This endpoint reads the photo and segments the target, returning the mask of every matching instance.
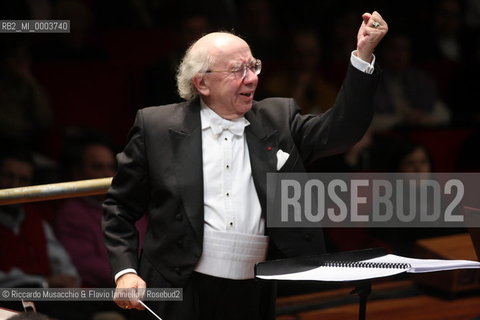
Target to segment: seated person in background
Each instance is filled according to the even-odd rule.
[[[78,270],[82,280],[82,287],[114,287],[114,281],[103,239],[101,224],[103,195],[95,196],[68,199],[60,206],[54,226],[55,233],[70,255],[74,264]],[[71,161],[70,178],[74,180],[94,179],[114,176],[115,170],[115,159],[111,147],[103,141],[86,141],[74,146],[70,153]],[[145,228],[145,219],[140,222],[140,228]]]
[[[388,37],[379,55],[379,60],[383,67],[384,72],[379,84],[375,98],[375,109],[376,113],[372,122],[372,126],[374,130],[387,130],[397,127],[406,126],[410,127],[444,125],[448,124],[450,120],[450,112],[444,102],[440,100],[437,87],[431,78],[424,71],[414,68],[411,64],[411,48],[410,41],[406,35],[398,34]]]
[[[54,287],[61,288],[76,287],[79,281],[77,272],[65,250],[55,237],[50,227],[35,210],[35,205],[7,205],[0,207],[0,258],[0,287]],[[34,173],[34,166],[31,154],[27,151],[5,148],[0,157],[0,189],[23,187],[31,184]]]
[[[392,143],[386,159],[386,167],[389,172],[412,173],[432,173],[432,159],[426,148],[422,145],[408,141],[399,139],[392,139]]]
[[[432,158],[428,151],[423,145],[399,138],[391,138],[390,147],[385,148],[385,168],[390,172],[394,173],[417,174],[428,179],[436,177],[434,172],[432,172],[433,162]],[[388,228],[375,230],[379,238],[391,243],[394,249],[395,253],[408,256],[413,255],[414,246],[416,241],[420,239],[442,236],[463,232],[466,231],[462,228],[429,228],[423,227],[421,228]],[[423,198],[417,193],[416,197],[418,200],[416,207],[420,207],[420,202],[428,203],[432,198]],[[404,199],[404,208],[409,208],[408,204],[410,200],[405,194]],[[431,204],[426,207],[431,208]]]
[[[290,40],[290,57],[287,61],[289,65],[285,70],[281,70],[270,75],[265,79],[264,90],[266,96],[292,96],[301,107],[301,114],[318,114],[324,112],[334,104],[337,91],[334,85],[327,80],[323,75],[321,62],[323,48],[318,34],[313,29],[304,29],[293,33]]]

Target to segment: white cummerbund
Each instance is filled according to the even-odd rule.
[[[250,279],[254,278],[254,267],[255,263],[265,261],[268,247],[268,236],[227,232],[223,232],[210,230],[204,230],[203,253],[195,269],[197,272],[217,277],[239,280],[242,279]]]

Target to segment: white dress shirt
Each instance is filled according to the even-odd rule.
[[[261,207],[253,180],[247,143],[243,129],[240,134],[235,134],[228,130],[223,130],[216,125],[217,122],[223,123],[236,122],[245,127],[250,124],[244,117],[231,121],[222,118],[202,102],[202,107],[200,112],[202,128],[202,147],[204,186],[204,211],[205,229],[250,234],[264,235],[264,220],[261,216]]]
[[[233,279],[250,279],[254,277],[254,264],[265,260],[268,246],[268,237],[264,236],[264,220],[261,215],[262,211],[252,176],[248,147],[244,131],[249,122],[243,117],[233,120],[226,120],[221,117],[201,101],[202,154],[203,160],[204,208],[204,226],[203,253],[194,271],[218,277]]]

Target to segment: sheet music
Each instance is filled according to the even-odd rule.
[[[258,278],[269,280],[305,280],[328,281],[349,281],[369,279],[384,277],[401,273],[407,270],[397,268],[393,269],[381,268],[370,268],[348,267],[319,267],[314,269],[306,271],[294,273],[277,275],[265,275],[267,276],[257,275]]]
[[[390,276],[402,273],[403,272],[418,273],[470,268],[480,268],[480,262],[465,260],[420,259],[410,258],[389,254],[381,257],[359,261],[352,263],[357,265],[363,263],[380,263],[384,265],[377,267],[345,266],[321,266],[306,271],[273,275],[261,275],[257,274],[257,278],[275,280],[304,280],[327,281],[349,281],[371,279]]]
[[[369,260],[372,262],[397,263],[406,263],[411,265],[410,269],[406,270],[406,272],[413,273],[419,273],[440,271],[460,269],[480,268],[480,262],[467,260],[456,260],[434,259],[421,259],[405,257],[392,254],[389,254],[384,256],[372,259]]]

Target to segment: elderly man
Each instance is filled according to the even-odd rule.
[[[373,50],[387,31],[387,25],[378,12],[365,13],[358,33],[357,50],[352,53],[350,67],[334,107],[324,114],[317,116],[301,116],[298,107],[292,99],[276,98],[253,101],[261,66],[260,60],[254,58],[247,43],[237,36],[227,33],[211,33],[201,38],[189,48],[179,68],[177,82],[180,95],[187,102],[143,109],[138,112],[127,146],[118,156],[118,170],[104,204],[104,232],[118,288],[142,288],[146,286],[160,288],[183,288],[183,302],[148,302],[165,319],[273,319],[273,289],[265,283],[253,281],[254,264],[269,257],[296,256],[321,253],[324,249],[322,229],[270,229],[265,227],[266,177],[268,172],[303,172],[306,164],[326,155],[343,151],[360,139],[371,121],[373,98],[377,76],[373,69]],[[138,242],[134,224],[147,211],[149,218],[149,226],[141,256],[137,253]],[[137,300],[117,302],[121,307],[143,309]]]

